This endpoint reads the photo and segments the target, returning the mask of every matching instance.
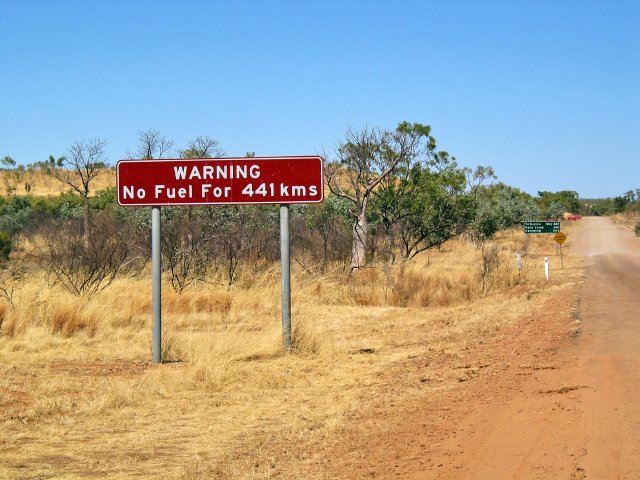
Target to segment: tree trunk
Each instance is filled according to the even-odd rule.
[[[385,230],[386,250],[386,254],[388,263],[393,264],[395,260],[393,238],[391,230],[392,226],[388,226]]]
[[[368,225],[364,208],[358,215],[353,227],[352,261],[351,264],[352,270],[366,266],[366,252],[368,233]]]
[[[88,196],[84,196],[83,201],[84,205],[83,206],[84,211],[83,220],[83,241],[84,247],[87,251],[89,248],[89,244],[90,222],[90,214]]]
[[[328,262],[328,232],[325,233],[327,234],[323,235],[322,234],[323,242],[323,261],[321,271],[323,274],[326,273],[326,270]]]

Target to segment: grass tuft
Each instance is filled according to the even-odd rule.
[[[8,309],[8,305],[4,303],[0,303],[0,335],[3,335],[2,327],[7,317]]]
[[[90,337],[94,337],[98,328],[98,322],[96,316],[82,308],[80,304],[64,304],[55,306],[51,315],[51,332],[54,334],[59,334],[66,338],[72,337],[80,332],[84,332]]]

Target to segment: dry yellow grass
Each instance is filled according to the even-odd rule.
[[[616,214],[611,217],[614,222],[625,227],[634,230],[636,225],[640,223],[640,213],[636,212],[627,212],[623,214]]]
[[[567,255],[563,271],[550,236],[532,236],[522,271],[515,270],[515,251],[523,245],[521,232],[507,232],[496,241],[497,267],[482,282],[482,252],[460,239],[415,261],[390,268],[379,265],[348,276],[338,269],[321,276],[293,267],[294,352],[286,355],[281,349],[278,266],[247,276],[235,287],[202,284],[179,295],[167,288],[163,291],[164,353],[169,363],[156,367],[149,365],[151,320],[149,278],[124,278],[89,300],[77,299],[48,283],[45,274],[32,274],[0,314],[3,322],[0,340],[0,430],[0,478],[126,478],[211,479],[298,478],[295,465],[284,465],[271,453],[273,444],[329,443],[351,414],[391,400],[378,392],[380,376],[399,362],[420,355],[452,355],[536,310],[550,297],[580,281],[582,268],[580,261]],[[426,370],[425,375],[433,380],[432,394],[449,387],[447,372]],[[313,478],[324,478],[321,471],[314,472],[312,458],[299,458]],[[551,256],[551,282],[544,282],[543,256]],[[394,392],[396,401],[410,392]]]
[[[58,180],[51,174],[41,169],[28,170],[22,171],[16,169],[11,170],[4,170],[0,172],[0,177],[2,180],[0,195],[5,196],[10,193],[14,193],[18,195],[49,196],[54,196],[68,189]],[[115,186],[115,170],[109,169],[98,176],[93,180],[92,189],[94,192]]]

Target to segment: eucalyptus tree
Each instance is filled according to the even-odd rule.
[[[0,161],[0,165],[4,168],[10,169],[16,166],[16,162],[13,158],[9,156],[4,156]]]
[[[564,190],[559,192],[539,191],[537,200],[541,211],[549,218],[556,218],[566,212],[578,212],[581,206],[580,203],[579,194],[575,191]]]
[[[428,164],[417,164],[412,167],[409,175],[403,186],[411,195],[403,195],[400,205],[401,215],[398,220],[403,258],[412,258],[424,251],[441,245],[448,240],[466,232],[472,222],[476,209],[477,190],[482,183],[493,177],[493,170],[489,167],[477,167],[473,170],[458,166],[454,158],[449,156],[446,152],[438,152]]]
[[[494,236],[498,231],[517,226],[528,220],[540,218],[540,211],[534,198],[530,195],[516,188],[500,182],[495,184],[481,187],[478,191],[475,214],[468,233],[470,238],[476,245],[480,245]]]
[[[375,190],[402,165],[411,165],[420,155],[430,155],[435,148],[435,140],[430,136],[431,127],[417,123],[401,122],[394,131],[366,128],[359,131],[349,130],[344,141],[338,144],[337,152],[338,160],[328,164],[326,170],[328,187],[333,194],[350,202],[349,212],[353,222],[352,256],[351,265],[353,270],[367,265],[366,254],[369,232],[367,213],[370,201]]]
[[[560,219],[567,210],[565,206],[559,201],[553,200],[548,206],[546,210],[546,217],[550,219]]]

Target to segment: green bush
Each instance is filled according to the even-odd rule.
[[[9,233],[4,231],[0,231],[0,259],[6,260],[9,256],[13,247],[13,243],[12,238]]]
[[[90,207],[95,210],[103,210],[108,207],[117,207],[117,192],[115,187],[110,187],[103,190],[96,192],[95,196],[90,199]]]
[[[638,222],[635,227],[635,232],[636,236],[640,236],[640,222]]]
[[[23,230],[29,219],[31,212],[30,201],[28,197],[23,197],[15,196],[10,199],[0,198],[0,231],[6,233],[10,239],[17,233]],[[2,250],[1,245],[0,250]]]

